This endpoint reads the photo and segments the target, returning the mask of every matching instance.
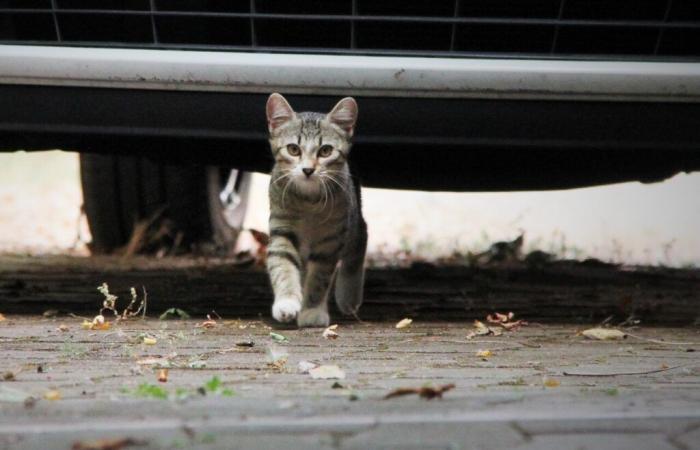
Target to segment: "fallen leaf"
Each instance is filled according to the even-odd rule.
[[[401,329],[409,327],[412,324],[413,320],[409,318],[404,318],[395,325],[396,330],[397,329]]]
[[[507,330],[513,330],[525,325],[529,325],[527,324],[529,323],[523,320],[519,320],[517,321],[504,323],[500,323],[500,327],[501,326]]]
[[[82,328],[88,330],[108,330],[111,328],[111,324],[109,321],[105,321],[104,316],[100,315],[96,315],[93,321],[84,320],[81,325]]]
[[[488,358],[492,356],[494,356],[493,355],[492,351],[488,350],[478,350],[476,354],[477,357],[484,358]]]
[[[111,327],[111,322],[106,321],[106,322],[99,324],[95,325],[95,324],[92,325],[91,330],[98,330],[102,331],[109,330]]]
[[[498,334],[495,332],[499,330],[488,327],[482,322],[478,320],[474,320],[473,325],[475,329],[467,334],[467,339],[471,339],[477,336],[493,335],[500,335],[500,331]]]
[[[331,386],[332,389],[344,389],[345,387],[340,383],[336,381]]]
[[[163,383],[168,381],[168,369],[160,369],[158,372],[157,378],[159,382],[163,382]]]
[[[303,374],[307,374],[310,370],[315,368],[319,366],[318,365],[314,363],[307,361],[300,361],[298,364],[298,369],[299,373]]]
[[[6,319],[6,318],[1,312],[0,314],[0,322],[5,321]]]
[[[129,446],[141,446],[146,445],[146,442],[137,440],[130,438],[123,438],[119,439],[103,439],[92,441],[78,441],[74,443],[71,448],[73,450],[120,450]]]
[[[216,327],[217,323],[208,313],[207,318],[207,320],[202,322],[202,323],[196,325],[196,327],[207,328],[211,328]]]
[[[235,343],[235,346],[238,347],[254,347],[255,343],[251,340],[246,340],[248,341],[242,341]]]
[[[323,331],[322,336],[326,339],[336,339],[340,336],[339,335],[335,330],[339,327],[338,326],[337,324],[333,324],[328,327]]]
[[[513,330],[517,328],[529,324],[523,320],[511,321],[514,317],[514,313],[510,312],[506,314],[495,312],[494,314],[490,314],[486,317],[487,322],[495,324],[500,326],[507,330]]]
[[[271,344],[266,350],[267,362],[270,367],[277,370],[282,370],[286,365],[289,355],[286,349],[275,344]]]
[[[397,397],[415,394],[419,395],[419,397],[429,400],[435,398],[442,398],[443,393],[455,388],[455,384],[449,384],[436,387],[425,386],[418,388],[398,388],[385,395],[384,399],[389,399]]]
[[[156,339],[152,337],[145,336],[144,338],[143,336],[143,344],[150,345],[154,345],[157,343],[157,339]]]
[[[322,365],[309,370],[309,375],[314,379],[345,379],[345,372],[336,365]]]
[[[44,393],[44,399],[52,401],[59,400],[62,398],[60,391],[56,390],[50,390]]]
[[[626,338],[626,334],[620,331],[615,329],[599,328],[593,328],[582,331],[582,335],[586,338],[596,340],[614,340]]]
[[[56,329],[56,330],[61,332],[65,332],[69,331],[69,327],[68,326],[64,324],[60,324]]]
[[[555,388],[560,386],[560,381],[554,378],[548,378],[548,377],[543,380],[543,385],[546,387],[551,388]]]
[[[287,342],[289,341],[288,338],[281,334],[273,332],[270,332],[269,334],[271,338],[277,342]]]

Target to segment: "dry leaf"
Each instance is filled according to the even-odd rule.
[[[338,326],[337,324],[333,324],[326,328],[323,332],[322,336],[327,339],[336,339],[340,336],[339,335],[335,330],[339,327]]]
[[[476,354],[477,357],[484,358],[488,358],[492,356],[494,356],[493,355],[492,351],[488,350],[478,350]]]
[[[522,320],[512,321],[514,317],[514,313],[510,312],[506,314],[497,313],[487,315],[486,320],[489,323],[497,325],[503,329],[511,331],[528,324],[526,321]],[[499,328],[486,326],[485,324],[475,319],[474,324],[475,330],[468,333],[467,335],[467,339],[471,339],[477,336],[489,335],[498,336],[502,335],[502,332]]]
[[[486,326],[485,324],[478,320],[474,320],[473,324],[475,329],[467,334],[467,339],[472,339],[477,336],[492,335],[500,335],[500,331]]]
[[[384,400],[407,395],[416,394],[425,399],[429,400],[435,398],[442,398],[443,393],[455,388],[455,384],[448,384],[443,386],[435,387],[426,386],[418,388],[398,388],[385,395]]]
[[[507,330],[513,330],[521,326],[527,325],[527,322],[522,320],[512,321],[514,317],[514,313],[510,312],[506,314],[497,313],[487,315],[486,321],[500,326]]]
[[[62,398],[60,391],[56,390],[50,390],[44,393],[44,398],[47,400],[52,400],[50,401],[59,400]]]
[[[154,345],[158,342],[157,341],[155,338],[146,336],[147,337],[143,337],[143,344],[150,345]]]
[[[3,381],[15,381],[16,379],[15,373],[11,371],[8,371],[4,373],[2,377]]]
[[[64,324],[60,324],[56,329],[56,331],[65,332],[69,331],[69,327],[68,326]]]
[[[555,388],[560,386],[560,381],[554,378],[545,378],[543,381],[543,385],[546,387],[551,388]]]
[[[317,367],[316,367],[309,370],[309,373],[313,379],[345,379],[345,372],[336,365],[322,365]]]
[[[105,320],[104,316],[100,314],[94,317],[92,321],[84,320],[81,325],[82,328],[88,330],[109,330],[111,327],[111,323]]]
[[[409,318],[404,318],[395,325],[395,328],[400,329],[406,328],[410,326],[412,324],[413,320]]]
[[[146,445],[146,442],[140,441],[130,438],[122,438],[120,439],[103,439],[92,441],[78,441],[73,444],[71,448],[73,450],[121,450],[126,447],[131,446],[139,446]]]
[[[289,355],[286,349],[274,344],[272,344],[267,347],[266,351],[267,363],[270,368],[280,371],[285,367],[288,360]]]
[[[599,328],[593,328],[582,331],[582,335],[586,338],[596,340],[611,340],[622,339],[626,337],[626,334],[620,331],[615,329]]]
[[[207,320],[195,326],[198,327],[207,328],[211,328],[216,327],[217,323],[208,313],[207,318]]]
[[[91,326],[91,330],[98,330],[102,331],[109,330],[111,327],[111,322],[105,321],[107,322],[105,322],[101,324],[95,325],[93,324],[92,328]]]
[[[0,314],[0,322],[5,321],[6,319],[6,318],[1,312]]]
[[[158,372],[157,378],[159,382],[163,382],[163,383],[168,381],[168,369],[160,369]]]
[[[518,321],[503,323],[498,324],[504,328],[504,329],[509,330],[513,330],[528,324],[526,321],[522,320],[518,320]]]

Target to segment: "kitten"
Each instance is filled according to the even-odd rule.
[[[361,212],[360,187],[350,174],[348,158],[359,107],[353,98],[344,98],[327,114],[308,112],[296,113],[282,95],[273,93],[267,101],[266,109],[271,149],[275,160],[269,187],[270,207],[270,242],[268,248],[267,267],[275,297],[272,312],[273,317],[282,323],[296,320],[299,327],[323,327],[329,324],[327,302],[334,284],[335,301],[344,314],[354,314],[361,305],[364,280],[364,261],[367,239],[366,225]]]

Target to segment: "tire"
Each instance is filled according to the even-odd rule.
[[[111,253],[124,247],[128,243],[137,222],[156,218],[168,221],[168,225],[174,234],[179,234],[182,239],[178,246],[190,250],[204,243],[214,243],[219,250],[230,251],[234,246],[247,209],[250,174],[217,167],[198,165],[169,165],[139,157],[90,154],[80,154],[81,178],[85,211],[92,236],[91,249],[93,253]],[[221,201],[222,189],[226,186],[230,174],[235,180],[232,191],[227,198],[235,200],[235,205]]]

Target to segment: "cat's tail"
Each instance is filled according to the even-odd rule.
[[[339,309],[345,314],[350,315],[355,315],[362,303],[363,298],[364,276],[364,265],[367,243],[367,230],[365,221],[360,216],[357,228],[353,236],[349,236],[346,248],[340,262],[335,281],[335,299]]]

